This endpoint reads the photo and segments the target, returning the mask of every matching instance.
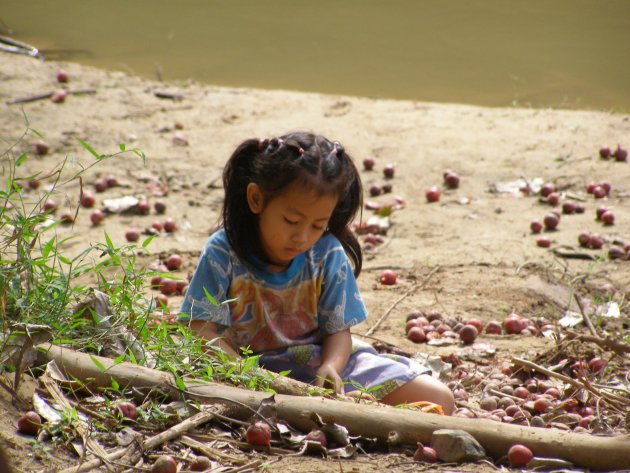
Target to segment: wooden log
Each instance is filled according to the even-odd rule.
[[[351,434],[377,438],[385,444],[391,431],[397,432],[402,444],[414,445],[418,442],[429,443],[433,432],[439,429],[457,429],[467,431],[484,447],[489,455],[496,459],[505,456],[510,446],[516,443],[527,445],[536,456],[559,458],[569,461],[579,467],[600,471],[617,470],[630,467],[630,436],[606,437],[572,433],[554,429],[534,428],[501,423],[489,420],[442,416],[415,411],[326,399],[319,397],[301,397],[277,394],[274,400],[278,416],[297,428],[307,431],[316,425],[310,416],[315,412],[326,421],[335,422],[346,427]],[[121,386],[160,388],[175,399],[183,394],[176,389],[174,379],[170,374],[128,363],[115,364],[111,359],[84,354],[58,346],[40,345],[39,349],[44,350],[48,359],[56,361],[57,365],[67,374],[95,387],[108,388],[113,377]],[[222,402],[229,406],[234,401],[248,408],[232,410],[244,419],[250,417],[252,413],[269,394],[212,383],[188,382],[186,395],[201,402]],[[92,358],[107,369],[102,372]]]

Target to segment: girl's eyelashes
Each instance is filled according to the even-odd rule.
[[[284,217],[284,221],[288,224],[291,225],[295,225],[299,222],[297,221],[293,221],[289,219],[286,217]]]

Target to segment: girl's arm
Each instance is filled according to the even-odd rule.
[[[215,323],[205,320],[194,320],[190,322],[191,330],[194,336],[199,338],[203,338],[209,341],[213,341],[213,345],[221,349],[233,359],[240,358],[237,352],[218,332],[218,327]]]
[[[322,387],[326,384],[330,384],[334,385],[335,391],[339,394],[343,394],[343,383],[340,374],[344,368],[349,358],[352,347],[351,335],[349,329],[348,329],[326,336],[323,341],[321,357],[321,364],[316,374],[315,385]]]

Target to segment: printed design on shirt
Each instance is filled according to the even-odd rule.
[[[312,357],[314,353],[313,345],[300,345],[288,348],[287,352],[292,359],[296,364],[304,366],[308,364]]]
[[[319,293],[316,280],[306,280],[282,289],[264,287],[246,278],[240,278],[232,284],[231,296],[237,300],[231,305],[232,315],[232,323],[231,330],[234,338],[240,346],[249,346],[256,353],[299,344],[314,342],[313,332],[317,330],[317,302]]]

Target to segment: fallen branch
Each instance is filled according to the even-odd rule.
[[[22,97],[10,100],[5,103],[9,105],[32,102],[45,99],[51,98],[54,93],[53,91],[49,92]],[[68,90],[67,93],[72,95],[91,94],[95,94],[96,90],[91,88],[87,89]]]
[[[575,340],[594,343],[605,349],[613,351],[620,356],[630,353],[630,345],[619,340],[611,337],[602,338],[598,336],[592,336],[579,334],[573,331],[567,330],[567,338],[571,340]]]
[[[390,314],[398,304],[416,290],[422,288],[426,285],[433,275],[439,268],[439,266],[437,266],[431,270],[431,271],[424,279],[420,284],[415,284],[411,287],[390,306],[385,312],[367,332],[365,332],[364,336],[370,336]]]
[[[277,416],[305,432],[316,426],[311,414],[316,413],[327,421],[335,422],[346,427],[351,435],[361,435],[375,438],[385,445],[391,432],[397,432],[402,444],[415,446],[418,442],[429,443],[434,430],[447,428],[467,431],[483,446],[488,454],[496,459],[503,457],[514,443],[526,444],[536,456],[562,458],[573,463],[577,466],[594,470],[612,470],[626,468],[630,463],[630,442],[627,436],[603,437],[562,431],[558,429],[542,429],[501,423],[485,419],[473,419],[435,415],[406,409],[398,409],[387,406],[359,404],[316,397],[300,397],[275,394],[275,405]],[[171,374],[127,363],[115,364],[113,360],[80,353],[57,346],[41,345],[47,357],[52,360],[69,376],[95,388],[106,389],[110,387],[112,377],[123,389],[127,386],[160,388],[177,400],[183,395],[175,386],[175,380]],[[198,383],[194,386],[191,381],[183,380],[187,383],[188,398],[204,402],[209,398],[218,399],[222,398],[244,404],[247,410],[229,402],[223,404],[230,409],[230,416],[244,420],[250,418],[252,409],[257,409],[268,394],[212,383]],[[99,369],[93,358],[106,369]]]
[[[593,336],[597,337],[599,336],[588,315],[585,311],[578,295],[574,293],[574,297],[579,309],[583,319],[583,321],[585,325],[591,333]]]

